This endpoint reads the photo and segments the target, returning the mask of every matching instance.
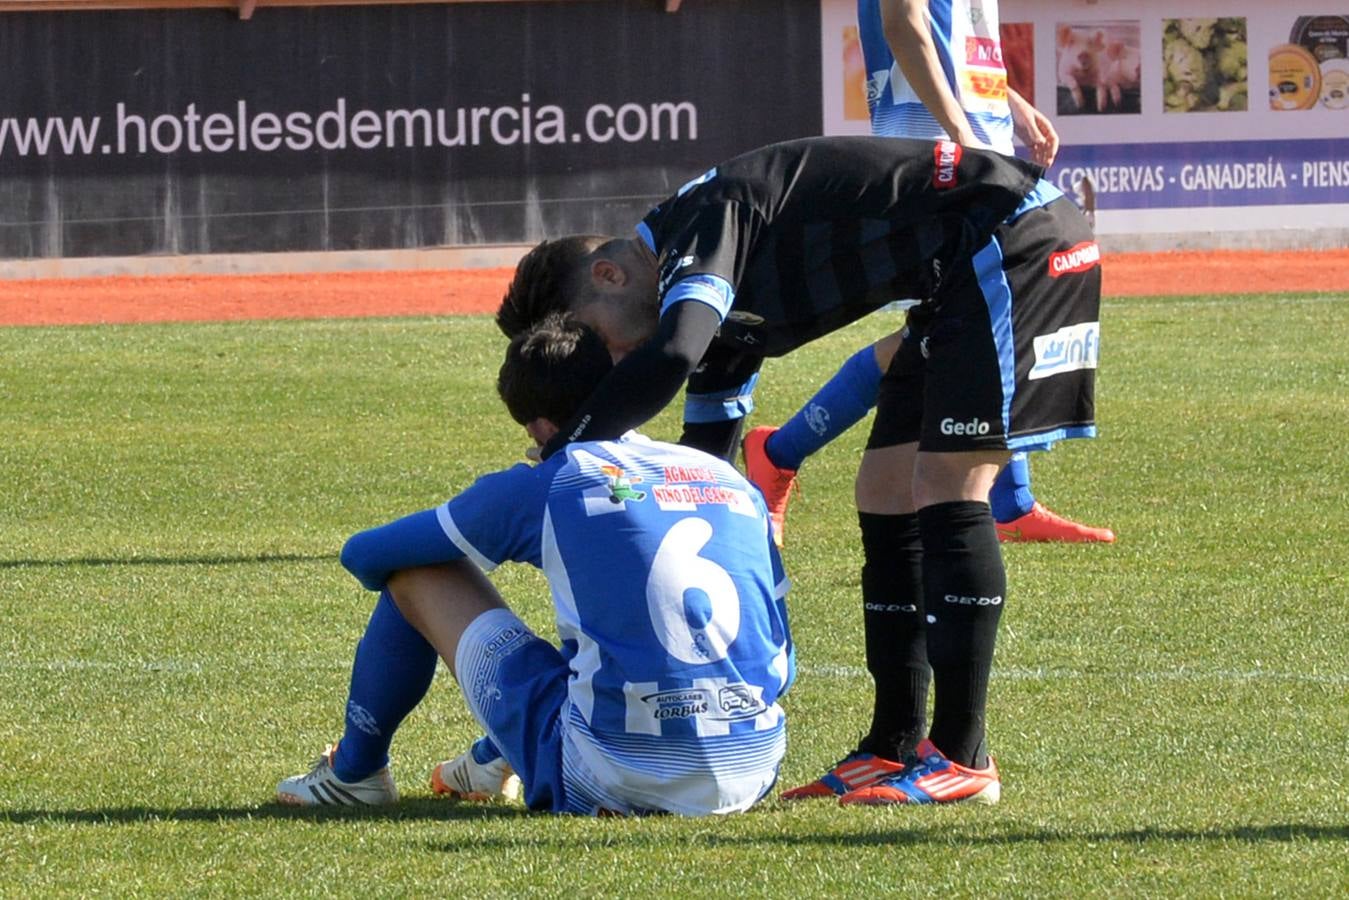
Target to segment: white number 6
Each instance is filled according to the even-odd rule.
[[[669,654],[682,662],[698,664],[723,659],[738,633],[740,622],[740,603],[733,580],[722,566],[697,554],[712,537],[712,525],[704,519],[691,517],[678,521],[663,538],[654,558],[646,588],[648,611],[657,636]],[[702,627],[692,627],[687,614],[686,595],[691,589],[704,593],[711,605],[711,616]]]

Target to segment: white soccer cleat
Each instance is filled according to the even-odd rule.
[[[519,801],[522,791],[521,782],[505,759],[490,742],[484,738],[475,741],[468,751],[453,759],[441,763],[434,768],[431,777],[431,787],[434,793],[476,802],[484,802],[496,800]]]
[[[332,761],[337,745],[328,745],[316,762],[310,772],[284,779],[277,785],[276,798],[280,804],[299,806],[373,806],[393,803],[398,800],[398,792],[387,766],[359,781],[346,783],[336,776],[332,767]]]

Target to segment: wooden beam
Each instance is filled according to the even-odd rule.
[[[238,0],[238,16],[240,20],[250,20],[257,5],[257,0]]]

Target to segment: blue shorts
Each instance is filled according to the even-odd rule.
[[[520,619],[507,609],[494,609],[480,615],[465,629],[455,654],[455,670],[469,709],[523,782],[526,804],[533,810],[557,812],[567,810],[562,771],[562,736],[561,713],[568,699],[569,666],[555,646],[533,634]]]
[[[557,648],[533,634],[512,612],[503,608],[482,613],[466,628],[456,652],[455,671],[471,712],[522,780],[526,804],[533,810],[586,815],[604,814],[643,815],[671,812],[692,815],[742,811],[766,795],[773,785],[785,745],[783,722],[762,731],[694,738],[625,736],[616,747],[594,733],[569,698],[570,668]],[[708,771],[709,756],[721,760]],[[728,758],[725,744],[734,743],[734,751]],[[660,748],[647,746],[654,739]]]

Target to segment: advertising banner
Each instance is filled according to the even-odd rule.
[[[594,2],[470,3],[262,9],[248,22],[223,9],[3,13],[0,46],[0,258],[389,248],[530,241],[565,231],[626,232],[654,201],[721,159],[767,142],[818,133],[820,120],[818,8],[769,0],[692,0],[670,15],[658,3]]]
[[[1349,5],[1332,15],[1321,5],[1272,4],[1251,0],[1004,0],[999,4],[1003,56],[1010,83],[1052,119],[1064,145],[1047,178],[1097,212],[1097,230],[1103,234],[1320,229],[1349,233]],[[822,0],[823,107],[827,132],[866,131],[864,67],[855,46],[856,0]]]

